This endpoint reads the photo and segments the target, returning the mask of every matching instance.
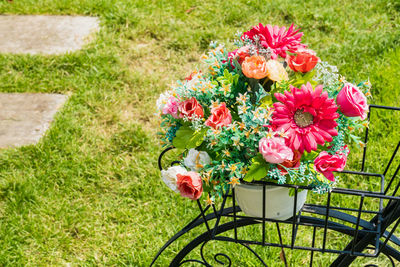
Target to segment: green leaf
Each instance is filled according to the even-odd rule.
[[[187,149],[194,148],[199,146],[203,143],[204,137],[207,131],[207,128],[204,128],[198,131],[193,131],[190,127],[186,126],[181,126],[176,133],[176,137],[174,138],[172,143],[176,148]]]
[[[173,140],[172,144],[177,148],[185,149],[194,132],[194,131],[187,126],[181,126],[176,133],[176,135],[174,139]]]
[[[260,100],[261,104],[261,107],[268,107],[272,106],[273,102],[272,95],[270,94],[265,96]]]
[[[248,172],[244,178],[244,181],[250,182],[254,180],[260,180],[266,176],[270,167],[270,166],[264,159],[261,154],[257,154],[252,160],[252,163],[249,168]]]
[[[320,154],[316,151],[312,151],[309,153],[305,151],[302,156],[302,160],[310,161],[314,161],[314,159]]]
[[[186,146],[187,149],[194,148],[198,147],[199,146],[203,143],[204,139],[205,134],[206,136],[207,128],[203,128],[203,129],[196,131],[193,133]]]

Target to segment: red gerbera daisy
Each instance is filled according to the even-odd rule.
[[[287,143],[295,150],[311,152],[311,150],[317,150],[317,144],[323,145],[325,141],[332,142],[332,136],[336,136],[339,132],[334,128],[338,125],[335,121],[340,115],[336,112],[338,107],[333,99],[328,98],[328,93],[322,91],[322,85],[317,86],[314,91],[310,83],[306,85],[302,85],[301,89],[291,86],[290,92],[286,91],[284,94],[276,93],[275,96],[279,102],[274,103],[274,111],[271,124],[278,131],[284,130],[288,136]]]
[[[282,58],[286,58],[286,51],[294,53],[299,49],[307,46],[301,43],[301,38],[303,33],[296,30],[294,25],[292,24],[286,31],[286,27],[273,26],[269,24],[265,26],[261,23],[258,25],[253,27],[251,30],[244,33],[241,37],[243,41],[246,37],[251,40],[254,40],[254,36],[258,35],[261,45],[272,50],[272,54],[271,58],[275,60],[279,54]]]

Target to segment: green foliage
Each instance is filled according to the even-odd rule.
[[[267,175],[268,171],[270,168],[270,164],[266,162],[262,155],[259,152],[252,160],[251,164],[249,168],[248,172],[244,178],[244,181],[250,182],[254,180],[255,181],[263,179]]]
[[[292,85],[298,88],[299,88],[304,84],[311,83],[312,86],[316,86],[317,84],[318,83],[314,81],[313,78],[315,74],[315,70],[314,70],[304,74],[303,74],[299,72],[295,72],[295,79],[291,80],[290,83]]]
[[[185,126],[181,126],[176,133],[176,137],[173,140],[173,145],[177,148],[184,149],[188,149],[195,148],[201,145],[204,139],[204,137],[207,131],[207,129],[205,128],[195,131],[190,128],[191,127]]]
[[[239,80],[239,74],[234,74],[228,71],[228,69],[224,69],[223,76],[220,76],[216,79],[222,84],[226,84],[224,85],[232,84],[233,86],[237,85],[237,84]]]

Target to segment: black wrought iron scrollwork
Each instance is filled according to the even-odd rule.
[[[165,149],[160,153],[160,154],[158,158],[158,166],[160,171],[163,170],[162,163],[162,159],[165,154],[169,151],[175,148],[173,147],[169,147]],[[173,164],[175,161],[172,163]]]
[[[179,264],[180,267],[186,263],[197,263],[201,265],[209,267],[213,266],[206,258],[204,250],[208,242],[212,241],[210,240],[204,240],[200,247],[200,252],[201,260],[195,259],[182,260]],[[217,263],[228,267],[232,266],[233,260],[227,254],[223,253],[216,253],[213,257],[215,262],[217,262]],[[242,243],[236,243],[239,245],[246,248],[248,250],[257,258],[260,264],[260,266],[264,266],[267,267],[267,265],[259,255],[251,248],[247,245]]]

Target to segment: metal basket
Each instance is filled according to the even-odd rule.
[[[392,266],[396,266],[395,261],[400,261],[400,252],[395,248],[400,245],[400,239],[394,234],[400,222],[400,197],[398,193],[400,185],[400,179],[395,179],[400,169],[400,163],[395,169],[394,174],[387,178],[389,172],[400,148],[400,141],[393,152],[383,174],[364,172],[368,146],[364,147],[361,166],[361,171],[344,171],[340,173],[350,176],[359,176],[369,179],[375,180],[379,190],[363,190],[355,188],[336,188],[324,195],[320,195],[317,203],[306,203],[297,214],[296,209],[299,190],[313,190],[307,187],[287,184],[281,185],[268,182],[254,182],[262,187],[262,198],[263,204],[262,217],[253,217],[245,215],[237,204],[234,187],[226,192],[219,207],[215,205],[203,206],[201,202],[197,200],[197,204],[200,214],[180,231],[164,244],[153,260],[151,265],[155,264],[156,260],[167,247],[184,234],[201,225],[205,225],[206,231],[192,240],[172,259],[170,266],[180,266],[186,263],[194,263],[204,266],[212,266],[206,259],[204,255],[205,244],[212,240],[235,243],[249,250],[262,266],[267,266],[264,260],[251,246],[256,245],[266,247],[277,247],[281,249],[281,259],[287,267],[285,249],[291,249],[309,251],[309,266],[313,266],[314,258],[316,253],[327,253],[338,254],[330,266],[348,266],[358,257],[377,257],[382,253],[387,257]],[[265,201],[266,187],[269,185],[292,188],[294,191],[293,216],[286,220],[278,220],[266,218],[265,213]],[[258,225],[258,238],[249,239],[238,231],[243,227],[247,227],[251,225]],[[349,242],[343,247],[336,247],[328,244],[339,235],[328,235],[332,232],[347,236]],[[232,265],[232,259],[225,253],[215,253],[214,258],[216,262]],[[373,110],[400,111],[400,108],[374,105],[370,105],[369,121]],[[310,242],[303,243],[297,239],[299,231],[309,231],[311,238]],[[188,253],[200,246],[200,259],[185,259]],[[335,199],[349,199],[346,206],[335,204]],[[165,153],[173,148],[168,148],[162,152],[159,158],[159,166],[162,170],[161,162]],[[273,241],[267,240],[267,236],[275,233],[278,237]],[[368,143],[369,131],[367,127],[364,142]],[[282,236],[282,228],[290,229]],[[271,231],[271,224],[275,229]]]

